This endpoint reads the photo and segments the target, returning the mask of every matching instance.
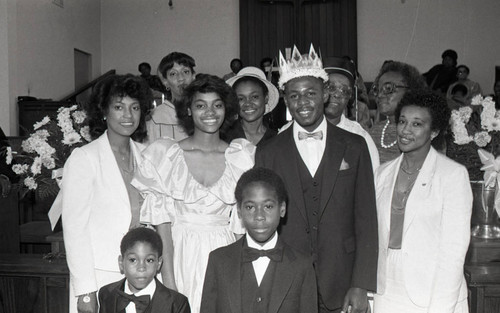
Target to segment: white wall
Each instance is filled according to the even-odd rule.
[[[232,58],[239,57],[239,0],[173,0],[173,8],[168,7],[168,0],[150,0],[146,1],[128,0],[103,0],[101,5],[102,23],[102,70],[116,69],[120,73],[129,73],[138,74],[137,65],[144,61],[151,64],[154,72],[162,58],[171,52],[176,51],[187,53],[193,57],[197,64],[195,70],[200,73],[209,73],[221,76],[230,71],[229,63]]]
[[[500,65],[500,1],[492,0],[358,0],[357,4],[358,12],[358,56],[359,70],[363,76],[365,81],[373,81],[383,61],[388,59],[406,62],[416,66],[421,72],[425,72],[436,64],[441,63],[441,53],[448,48],[453,49],[458,53],[458,64],[466,64],[471,70],[470,79],[479,82],[484,92],[492,93],[494,78],[494,65]]]

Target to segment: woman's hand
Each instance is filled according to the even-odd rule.
[[[78,313],[97,313],[98,311],[98,305],[96,291],[91,293],[78,296],[77,307]],[[89,297],[91,301],[85,302],[84,300],[85,297]]]

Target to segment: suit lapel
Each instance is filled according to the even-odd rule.
[[[283,132],[283,139],[281,147],[278,150],[282,157],[279,165],[282,169],[281,171],[283,180],[285,183],[290,182],[288,186],[289,194],[290,199],[295,203],[304,220],[307,225],[307,216],[303,194],[302,181],[299,172],[298,163],[302,162],[300,154],[293,138],[293,125]]]
[[[424,162],[413,187],[410,193],[405,211],[405,215],[403,231],[403,237],[405,233],[406,233],[422,203],[422,199],[427,199],[430,188],[431,181],[436,169],[437,152],[432,146]]]
[[[130,211],[130,204],[125,184],[119,168],[113,153],[107,136],[107,131],[97,140],[100,140],[99,144],[101,145],[99,158],[100,158],[101,165],[100,168],[105,170],[100,176],[107,182],[106,186],[113,186],[115,187],[108,191],[117,194],[122,203],[129,213]]]
[[[338,136],[334,126],[327,122],[327,135],[325,149],[319,168],[323,169],[321,186],[320,213],[320,218],[327,205],[331,195],[334,189],[337,177],[344,155],[346,147],[346,144],[342,137]]]
[[[238,245],[236,245],[234,251],[230,251],[230,258],[224,266],[226,270],[224,271],[225,279],[228,283],[230,292],[229,291],[229,301],[231,312],[241,312],[241,283],[240,279],[241,273],[241,253],[245,239],[244,237],[238,241]]]
[[[269,304],[268,313],[277,313],[280,307],[289,291],[295,276],[295,272],[293,269],[293,264],[291,258],[290,251],[286,245],[284,245],[283,257],[282,262],[277,262],[275,270],[273,284],[271,292],[271,296]]]

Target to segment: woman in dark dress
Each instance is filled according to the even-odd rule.
[[[278,133],[266,126],[263,119],[264,115],[272,111],[277,105],[279,98],[279,93],[276,87],[270,82],[265,79],[265,74],[259,69],[255,67],[245,67],[237,75],[231,78],[226,81],[233,89],[236,93],[239,101],[239,118],[233,125],[224,138],[227,142],[237,138],[244,138],[257,145],[275,136]]]

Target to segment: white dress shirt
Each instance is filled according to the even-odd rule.
[[[147,286],[138,292],[134,294],[130,289],[128,284],[128,280],[125,281],[124,289],[124,293],[134,295],[137,297],[145,295],[149,295],[151,300],[153,296],[156,289],[156,283],[154,279],[147,285]],[[126,308],[126,313],[137,313],[136,311],[136,307],[134,302],[130,302]]]
[[[263,256],[252,262],[253,267],[256,277],[258,285],[260,286],[261,282],[269,264],[270,260],[267,256]],[[248,248],[253,248],[259,250],[269,250],[275,248],[276,244],[277,244],[278,236],[277,232],[275,232],[274,237],[262,246],[253,240],[248,234],[246,236]]]
[[[293,124],[293,137],[297,148],[302,159],[306,165],[311,175],[314,176],[319,166],[324,153],[325,148],[326,144],[327,128],[327,122],[325,117],[323,115],[323,119],[320,125],[316,129],[311,132],[307,131],[303,128],[295,121]],[[324,137],[320,140],[310,138],[299,140],[298,135],[299,131],[302,132],[312,133],[315,132],[322,131]]]

